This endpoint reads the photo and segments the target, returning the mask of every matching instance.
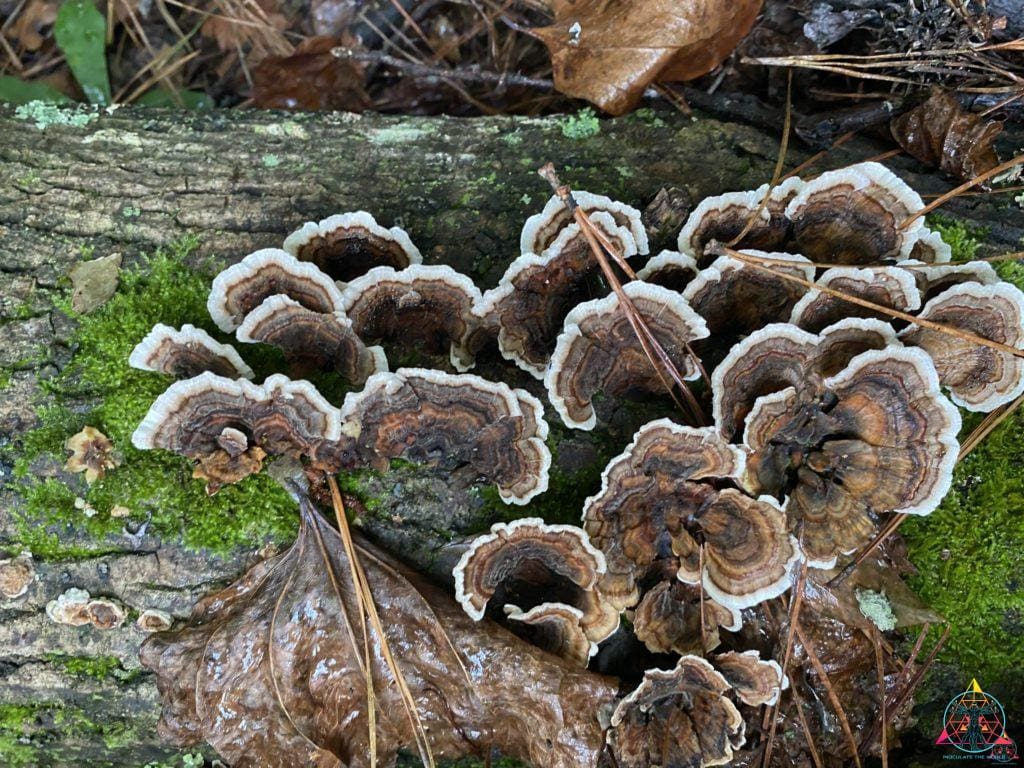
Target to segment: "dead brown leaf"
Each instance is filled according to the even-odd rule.
[[[999,161],[994,148],[994,141],[1003,128],[1000,122],[984,120],[979,116],[964,111],[955,97],[950,92],[938,91],[917,107],[891,121],[891,130],[895,139],[906,152],[926,164],[939,167],[942,171],[964,181],[971,179],[997,166]]]
[[[160,733],[182,747],[206,740],[233,766],[364,768],[371,766],[365,666],[358,598],[342,538],[308,503],[303,503],[300,535],[288,552],[255,565],[235,584],[198,602],[186,628],[150,636],[140,652],[144,665],[155,672],[163,703]],[[554,656],[529,645],[490,621],[473,622],[450,596],[394,562],[367,543],[355,542],[391,648],[412,695],[435,757],[485,756],[493,747],[510,756],[547,768],[594,768],[604,744],[598,711],[616,697],[616,680],[573,669]],[[376,698],[376,765],[391,766],[399,748],[414,745],[413,730],[392,675],[380,653],[373,654],[369,670]],[[371,648],[382,647],[371,627]]]
[[[88,261],[76,263],[68,272],[73,286],[72,308],[75,312],[86,314],[93,311],[106,302],[115,292],[117,288],[122,257],[119,252]]]
[[[636,105],[646,87],[656,81],[693,79],[713,69],[730,53],[750,29],[762,5],[761,0],[552,0],[555,24],[534,30],[550,50],[556,89],[568,95],[588,100],[613,115],[623,114]]]
[[[340,43],[335,37],[315,37],[303,41],[290,56],[264,58],[253,70],[253,96],[255,106],[259,108],[317,111],[339,110],[361,113],[371,103],[363,88],[363,67],[356,63],[333,56],[330,51]]]

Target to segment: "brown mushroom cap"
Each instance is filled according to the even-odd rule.
[[[285,239],[283,249],[303,262],[311,262],[333,279],[346,282],[364,274],[374,267],[385,266],[401,269],[422,262],[422,256],[405,231],[399,227],[386,228],[378,224],[372,215],[364,211],[333,215],[319,222],[308,222]]]
[[[875,264],[887,259],[898,260],[909,258],[923,227],[923,217],[916,218],[908,227],[903,227],[904,221],[925,208],[920,196],[888,169],[878,163],[865,162],[823,174],[807,184],[788,204],[785,214],[792,223],[793,250],[807,256],[813,261],[856,265]]]
[[[636,584],[660,561],[673,555],[687,556],[691,562],[699,555],[686,528],[688,520],[713,502],[716,492],[713,481],[739,477],[743,471],[744,459],[742,452],[722,440],[710,428],[700,429],[679,426],[666,419],[651,422],[640,429],[624,452],[611,460],[602,475],[602,489],[584,503],[583,524],[592,541],[607,556],[608,572],[601,589],[620,610],[635,604],[639,596]]]
[[[542,379],[566,316],[573,307],[597,294],[602,296],[609,291],[587,241],[579,235],[578,225],[571,224],[564,228],[542,255],[523,254],[511,263],[496,287],[484,293],[475,310],[476,315],[497,327],[499,349],[503,356],[538,379]],[[636,253],[635,243],[628,229],[616,225],[610,214],[599,210],[591,217],[594,224],[602,229],[611,241],[619,244],[626,258]]]
[[[740,700],[751,706],[774,705],[782,691],[788,687],[789,682],[778,663],[773,660],[761,660],[758,650],[751,650],[740,653],[735,651],[717,655],[714,659],[714,665],[733,689]]]
[[[862,269],[844,267],[827,270],[817,281],[817,285],[872,302],[876,304],[905,312],[915,311],[921,307],[921,296],[911,271],[897,267]],[[887,316],[818,289],[812,289],[794,306],[790,322],[806,330],[816,332],[843,319],[851,317],[873,317],[887,320]]]
[[[209,314],[219,328],[226,332],[232,332],[241,324],[246,315],[270,296],[283,294],[314,312],[329,313],[341,309],[342,303],[341,293],[334,281],[312,264],[301,262],[285,251],[270,248],[257,251],[247,256],[240,262],[224,270],[214,278],[207,303]]]
[[[115,469],[122,462],[109,438],[93,426],[85,426],[82,430],[65,440],[64,449],[72,452],[65,464],[65,469],[75,473],[84,472],[87,483],[91,484],[104,476],[106,472]]]
[[[737,631],[743,626],[740,612],[723,606],[707,595],[701,601],[701,588],[674,579],[660,582],[645,593],[636,608],[633,618],[633,628],[637,638],[653,653],[702,654],[715,648],[720,644],[720,630]],[[701,614],[703,606],[703,637]]]
[[[730,763],[735,750],[745,744],[745,727],[742,715],[725,695],[730,689],[729,683],[708,662],[697,656],[682,656],[673,670],[652,669],[647,671],[641,684],[618,704],[612,716],[608,742],[620,768],[649,768],[653,766],[699,768]]]
[[[478,323],[474,308],[481,300],[480,292],[471,279],[447,266],[414,265],[398,271],[390,267],[377,267],[349,283],[343,294],[343,307],[356,335],[368,343],[395,342],[409,348],[417,348],[430,355],[448,354],[455,369],[463,372],[472,367],[474,361],[469,341]]]
[[[205,331],[186,323],[179,331],[164,324],[157,324],[133,350],[129,358],[129,365],[138,369],[163,373],[179,378],[189,378],[206,371],[229,378],[240,378],[253,379],[254,373],[231,345],[218,343]]]
[[[270,376],[261,386],[245,380],[229,380],[207,372],[191,379],[175,382],[154,403],[132,437],[133,445],[140,449],[164,448],[191,458],[203,458],[221,449],[222,434],[227,428],[246,434],[249,445],[257,446],[271,454],[307,455],[325,441],[337,441],[341,436],[341,422],[338,410],[329,404],[308,381],[292,381],[281,375]]]
[[[343,433],[354,442],[359,458],[382,470],[388,467],[390,459],[402,457],[415,461],[440,463],[452,467],[467,464],[497,485],[501,498],[507,503],[524,504],[547,488],[551,455],[544,441],[548,433],[541,403],[529,393],[468,374],[454,375],[432,370],[404,368],[392,373],[374,374],[361,392],[348,393],[342,408]]]
[[[951,246],[944,241],[940,232],[931,230],[923,225],[918,232],[918,236],[910,252],[909,258],[930,264],[941,264],[951,261],[952,255]]]
[[[340,311],[325,313],[313,311],[285,295],[275,295],[267,298],[248,314],[235,333],[239,341],[245,343],[266,343],[280,348],[300,375],[323,369],[334,370],[349,381],[360,384],[374,373],[389,370],[384,350],[377,346],[367,347],[353,329],[353,322]]]
[[[549,602],[540,604],[525,612],[513,605],[506,605],[504,609],[506,619],[514,633],[531,643],[560,657],[576,667],[585,668],[598,649],[598,644],[589,639],[582,626],[584,615],[580,609],[566,604]]]
[[[980,261],[952,264],[938,264],[923,266],[918,260],[909,260],[900,263],[900,267],[905,268],[913,275],[922,298],[922,302],[926,303],[954,285],[965,283],[978,283],[984,285],[994,285],[1002,280],[989,262]]]
[[[815,367],[817,374],[823,376],[831,376],[840,372],[855,357],[861,353],[873,349],[883,349],[891,345],[900,346],[896,333],[890,324],[879,319],[854,317],[844,319],[820,331]]]
[[[745,335],[773,322],[783,322],[789,319],[795,305],[807,291],[805,287],[780,275],[797,276],[809,281],[814,279],[814,268],[808,260],[798,255],[747,250],[747,254],[793,262],[793,267],[776,264],[771,272],[756,268],[747,263],[728,256],[719,257],[709,266],[700,271],[683,293],[683,297],[706,322],[712,337]]]
[[[78,588],[70,588],[46,605],[47,616],[56,623],[77,626],[91,624],[94,628],[104,630],[114,629],[122,624],[127,615],[125,608],[118,602],[102,598],[92,598],[89,592]]]
[[[804,182],[794,176],[771,189],[766,184],[753,191],[731,192],[703,199],[689,216],[678,237],[678,251],[694,257],[701,268],[712,260],[705,252],[705,246],[712,240],[730,243],[747,230],[735,247],[772,251],[781,250],[789,235],[790,224],[785,215],[786,204],[804,187]],[[747,229],[752,217],[755,222]]]
[[[819,387],[767,395],[773,406],[756,405],[747,426],[753,451],[748,460],[747,485],[778,497],[789,495],[784,506],[792,528],[803,523],[802,547],[813,567],[832,567],[839,553],[850,553],[867,542],[875,531],[875,515],[885,512],[926,515],[935,509],[949,488],[958,451],[959,411],[941,395],[934,366],[922,350],[891,347],[860,353],[842,372],[822,381]]]
[[[136,627],[141,631],[146,632],[157,632],[169,630],[173,624],[173,619],[167,612],[157,609],[146,609],[140,614],[135,623]]]
[[[682,292],[698,272],[698,267],[693,257],[677,251],[664,250],[650,259],[645,266],[636,273],[638,279],[676,291]]]
[[[664,385],[658,371],[647,356],[616,294],[581,304],[568,314],[545,376],[545,384],[551,402],[567,426],[587,430],[595,428],[597,418],[591,400],[600,391],[611,397],[619,397],[627,393],[664,393]],[[624,286],[623,290],[683,377],[693,379],[699,377],[699,369],[687,343],[709,336],[706,324],[677,293],[656,285],[634,282]]]
[[[561,231],[572,223],[573,218],[563,200],[554,194],[546,204],[542,212],[528,218],[521,232],[520,249],[521,254],[543,254],[555,241]],[[605,196],[583,191],[574,190],[572,194],[577,205],[592,218],[598,212],[607,212],[617,225],[627,229],[635,244],[638,253],[645,254],[649,251],[647,233],[638,210],[621,202],[615,201]]]
[[[35,573],[30,552],[25,552],[14,558],[0,559],[0,596],[10,601],[24,596],[35,579]]]
[[[457,600],[474,620],[482,619],[490,600],[500,591],[505,600],[514,601],[512,613],[523,614],[518,605],[524,598],[535,605],[552,602],[550,595],[568,593],[568,599],[559,601],[578,608],[582,614],[579,623],[587,638],[594,643],[600,642],[615,632],[619,624],[618,611],[603,599],[597,585],[606,568],[603,554],[592,545],[583,529],[565,525],[549,525],[539,518],[525,518],[508,523],[496,523],[489,533],[475,538],[453,570]]]
[[[972,411],[988,412],[1017,398],[1024,392],[1024,359],[938,330],[912,325],[900,334],[900,339],[906,344],[919,347],[928,353],[935,365],[942,385],[947,388],[954,402]],[[1024,347],[1024,293],[1009,283],[986,285],[975,283],[963,283],[949,288],[928,303],[917,316],[1020,349]]]

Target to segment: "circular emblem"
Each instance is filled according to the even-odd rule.
[[[943,731],[936,743],[952,746],[963,752],[974,754],[988,752],[997,746],[1008,747],[1008,739],[1005,734],[1005,715],[1003,707],[997,699],[981,689],[974,679],[968,689],[951,700],[945,709]],[[1003,761],[1014,759],[1007,756]]]

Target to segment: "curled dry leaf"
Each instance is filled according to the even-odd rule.
[[[380,655],[373,655],[366,670],[358,600],[342,538],[305,502],[298,541],[284,554],[257,564],[235,584],[200,601],[183,630],[152,635],[142,646],[142,664],[155,671],[164,706],[159,732],[181,747],[207,741],[233,766],[325,766],[359,768],[371,765],[366,672],[372,675],[376,697],[376,764],[391,765],[399,748],[414,745],[412,727],[392,676]],[[603,741],[597,711],[617,695],[613,680],[573,669],[555,657],[534,648],[489,621],[473,622],[452,599],[363,542],[356,546],[391,647],[402,651],[395,658],[410,689],[435,759],[486,754],[493,746],[506,755],[550,768],[578,768],[596,765]],[[370,647],[380,647],[380,639],[371,632]]]
[[[962,180],[969,180],[997,166],[999,162],[993,143],[1003,128],[1000,122],[987,120],[963,110],[955,96],[948,92],[939,91],[914,109],[893,119],[890,128],[895,139],[906,152],[926,164],[939,167],[942,171]]]
[[[71,452],[64,467],[69,471],[75,473],[84,472],[87,482],[91,484],[104,476],[105,472],[116,468],[121,463],[108,437],[94,427],[88,426],[66,440],[64,449]]]
[[[364,75],[360,66],[332,55],[331,50],[339,41],[331,37],[313,37],[302,42],[291,55],[265,57],[253,70],[253,95],[255,106],[262,108],[319,111],[340,110],[361,113],[369,104],[369,98],[363,88]]]
[[[727,57],[750,29],[761,7],[759,0],[568,0],[552,0],[551,7],[556,21],[550,26],[534,30],[551,54],[556,89],[567,95],[588,100],[613,115],[620,115],[634,107],[646,87],[657,80],[690,80],[705,74]]]

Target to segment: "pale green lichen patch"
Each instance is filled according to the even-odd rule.
[[[293,500],[264,472],[207,497],[202,482],[192,479],[190,462],[164,451],[140,451],[131,446],[131,435],[155,398],[172,382],[167,376],[131,369],[127,363],[129,352],[157,321],[177,327],[189,321],[226,341],[206,315],[205,304],[211,273],[191,271],[183,262],[191,242],[172,252],[159,253],[133,269],[124,270],[118,292],[95,313],[77,318],[79,325],[72,341],[76,353],[62,374],[47,385],[57,403],[40,411],[40,426],[24,436],[15,470],[23,483],[24,509],[14,511],[18,542],[40,558],[80,557],[114,550],[124,545],[124,528],[146,525],[149,533],[182,539],[186,547],[225,554],[240,546],[253,547],[266,540],[284,541],[293,537],[297,523]],[[65,461],[64,441],[86,424],[95,427],[109,437],[124,459],[121,465],[91,485],[55,471]],[[259,374],[271,373],[281,362],[276,351],[255,347],[243,350]],[[132,513],[128,519],[110,516],[113,506],[127,507]],[[89,518],[74,504],[79,497],[97,512]],[[93,403],[92,409],[83,411],[79,403]]]
[[[279,156],[275,154],[264,154],[260,160],[265,168],[272,169],[277,168],[281,163]]]
[[[376,145],[387,145],[402,144],[417,141],[427,136],[432,132],[425,127],[414,124],[397,124],[395,125],[387,126],[371,132],[368,136],[369,141]]]
[[[60,125],[76,127],[84,127],[97,118],[98,114],[94,110],[84,106],[59,106],[51,103],[40,101],[31,101],[26,104],[18,106],[15,112],[15,118],[33,122],[35,127],[42,130],[52,125]]]
[[[562,133],[565,137],[578,140],[593,137],[600,133],[600,121],[592,108],[586,107],[574,115],[568,115],[558,121]]]
[[[857,589],[855,594],[860,612],[874,624],[880,631],[887,632],[896,628],[896,618],[890,602],[884,592],[877,592],[866,589]]]
[[[258,125],[254,126],[254,132],[260,135],[264,135],[276,137],[285,137],[294,138],[302,140],[308,139],[308,134],[305,128],[297,122],[291,120],[287,120],[280,123],[276,123],[267,125]]]

